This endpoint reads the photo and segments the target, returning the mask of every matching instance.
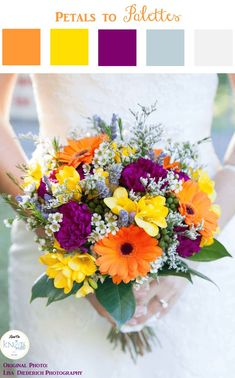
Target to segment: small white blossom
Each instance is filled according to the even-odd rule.
[[[141,286],[145,284],[149,281],[149,277],[148,276],[142,277],[140,276],[136,278],[134,286],[135,290],[137,290],[137,291],[141,289]]]
[[[111,212],[107,212],[105,215],[105,218],[106,222],[111,223],[116,222],[118,218],[116,215]]]
[[[53,232],[58,232],[60,228],[60,225],[57,223],[52,223],[49,227],[52,232],[55,233]]]
[[[174,171],[169,171],[167,175],[168,188],[170,191],[174,191],[175,193],[179,193],[182,189],[182,184],[183,184],[182,180],[179,180],[179,178],[177,174],[176,175]]]
[[[31,195],[36,189],[36,184],[34,183],[32,183],[30,184],[25,187],[24,188],[24,193],[27,195]]]
[[[46,225],[45,230],[46,234],[50,237],[53,235],[53,231],[51,230],[50,225]]]
[[[95,230],[89,235],[88,240],[88,242],[93,243],[94,243],[100,240],[103,236],[101,236],[99,232]]]
[[[96,226],[96,224],[100,222],[102,219],[101,215],[100,215],[96,213],[95,212],[92,216],[92,220],[91,221],[92,225]]]
[[[35,228],[36,224],[37,224],[35,219],[33,218],[28,218],[26,222],[26,228],[27,230],[31,230]]]
[[[42,238],[40,238],[39,237],[38,242],[41,246],[44,246],[46,244],[46,240]]]
[[[129,193],[129,197],[132,201],[136,201],[137,202],[141,199],[141,195],[138,194],[133,191],[133,189],[131,189]]]
[[[185,227],[184,221],[185,217],[183,216],[178,212],[173,212],[175,211],[170,210],[166,218],[166,221],[169,226],[169,223],[172,227],[176,226]]]
[[[3,222],[6,228],[11,228],[12,227],[12,223],[13,223],[11,219],[4,219]]]
[[[96,226],[96,231],[100,233],[98,234],[105,235],[107,233],[106,228],[105,222],[103,221],[101,221],[97,223]]]
[[[53,224],[62,222],[63,218],[63,214],[62,214],[58,212],[57,213],[49,214],[48,220],[50,223],[54,223]]]
[[[164,258],[162,257],[157,258],[154,262],[153,262],[149,265],[151,265],[150,273],[156,273],[160,270],[158,269],[161,269],[164,264]]]
[[[112,223],[114,224],[109,224],[106,228],[106,233],[110,233],[114,235],[116,234],[119,229],[117,223],[116,224]]]
[[[110,144],[107,142],[102,142],[99,147],[95,152],[93,162],[95,168],[100,168],[111,164],[114,163],[114,159],[115,153],[110,147]]]

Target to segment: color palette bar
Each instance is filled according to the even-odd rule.
[[[91,45],[89,29],[51,29],[48,35],[50,46],[48,65],[53,66],[90,66],[88,65],[103,67],[136,67],[139,65],[137,52],[146,58],[145,62],[142,61],[141,66],[152,67],[185,67],[187,64],[187,49],[185,36],[187,32],[179,29],[163,30],[159,29],[141,30],[141,35],[145,37],[145,43],[140,44],[143,39],[139,38],[140,32],[135,29],[101,29],[96,32],[96,40],[92,40],[93,47]],[[233,53],[234,47],[233,30],[196,30],[190,36],[192,37],[190,53],[194,52],[194,67],[215,67],[220,66],[229,67],[233,67]],[[44,48],[41,38],[41,29],[2,29],[2,66],[37,66],[41,65],[41,54],[44,53]],[[92,55],[92,62],[89,55],[91,49],[97,51],[97,56]],[[44,64],[47,63],[44,56]],[[98,45],[96,50],[95,42]]]
[[[40,29],[3,29],[2,34],[2,55],[3,65],[40,65]]]
[[[147,30],[147,66],[184,66],[184,30]]]
[[[233,30],[196,30],[195,33],[195,62],[196,66],[232,66],[233,62]]]
[[[72,66],[72,65],[79,66],[85,66],[89,64],[89,51],[88,53],[89,45],[89,33],[88,29],[52,29],[50,36],[50,61],[51,65],[57,65],[65,66],[63,65]]]
[[[137,60],[137,34],[136,30],[99,30],[98,35],[98,47],[99,45],[98,62],[99,66],[136,66]]]

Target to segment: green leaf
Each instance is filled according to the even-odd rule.
[[[189,271],[185,272],[177,272],[176,270],[167,268],[162,268],[164,269],[159,270],[157,274],[157,276],[176,276],[181,277],[186,279],[192,283],[193,283],[191,275]]]
[[[118,120],[118,124],[120,136],[121,140],[123,140],[123,127],[122,120],[120,117]]]
[[[48,298],[47,305],[48,305],[56,301],[58,301],[66,298],[73,294],[75,294],[78,289],[82,286],[82,282],[81,284],[75,283],[70,293],[66,294],[65,294],[63,289],[61,289],[55,288],[53,279],[50,279],[46,274],[42,274],[35,282],[32,288],[32,290],[31,303],[34,299],[39,298]]]
[[[202,273],[190,268],[189,267],[189,271],[191,274],[192,275],[196,276],[210,282],[216,286],[218,288],[219,288],[215,282],[208,277],[203,274]]]
[[[127,284],[121,283],[118,285],[114,284],[111,279],[106,279],[103,284],[99,285],[95,293],[98,300],[102,306],[103,306],[116,322],[119,327],[126,323],[127,321],[131,319],[134,314],[136,305],[131,283]]]
[[[203,247],[200,251],[200,252],[186,259],[188,259],[193,261],[204,262],[208,262],[213,261],[226,257],[231,257],[231,256],[224,246],[218,241],[215,239],[213,244],[209,246]]]
[[[48,295],[48,293],[53,286],[53,282],[46,274],[42,274],[35,282],[32,288],[31,303],[34,299],[39,298],[46,298]]]

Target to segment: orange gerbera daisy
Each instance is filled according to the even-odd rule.
[[[143,229],[133,225],[129,227],[123,227],[114,235],[110,234],[96,243],[93,250],[100,256],[97,260],[97,265],[99,266],[101,274],[107,274],[111,276],[113,280],[113,282],[118,284],[122,281],[127,283],[139,276],[146,276],[150,269],[150,262],[156,261],[157,257],[162,256],[162,249],[159,247],[156,239],[149,236]]]
[[[68,139],[68,144],[63,149],[63,151],[57,154],[57,158],[61,163],[65,163],[72,166],[76,168],[82,163],[91,164],[95,151],[103,141],[108,140],[107,135],[103,134],[93,137],[88,137],[77,140]]]
[[[179,162],[175,162],[171,163],[170,160],[171,162],[171,158],[170,156],[166,156],[163,161],[163,165],[164,169],[172,169],[179,170],[180,168],[180,164]]]
[[[161,149],[154,149],[154,153],[155,157],[157,157],[164,151]]]
[[[174,162],[172,163],[170,162],[171,158],[170,156],[166,156],[163,160],[163,168],[166,169],[172,169],[179,170],[180,168],[180,163],[178,162]],[[156,158],[164,151],[161,149],[154,149],[154,154]]]
[[[185,216],[185,220],[186,224],[191,225],[197,225],[203,222],[203,229],[199,232],[207,238],[211,237],[215,232],[218,226],[218,215],[212,209],[212,205],[211,201],[205,193],[200,190],[199,185],[195,182],[190,180],[183,183],[183,187],[182,191],[178,194],[178,198],[180,203],[179,210],[182,215]]]

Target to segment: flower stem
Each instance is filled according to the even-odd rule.
[[[116,328],[117,327],[112,327],[107,337],[107,338],[114,346],[114,348],[121,347],[121,349],[124,353],[129,352],[130,355],[135,364],[139,356],[143,356],[147,352],[152,352],[152,347],[155,343],[157,339],[156,335],[154,331],[151,327],[144,327],[141,331],[137,332],[123,333]]]

